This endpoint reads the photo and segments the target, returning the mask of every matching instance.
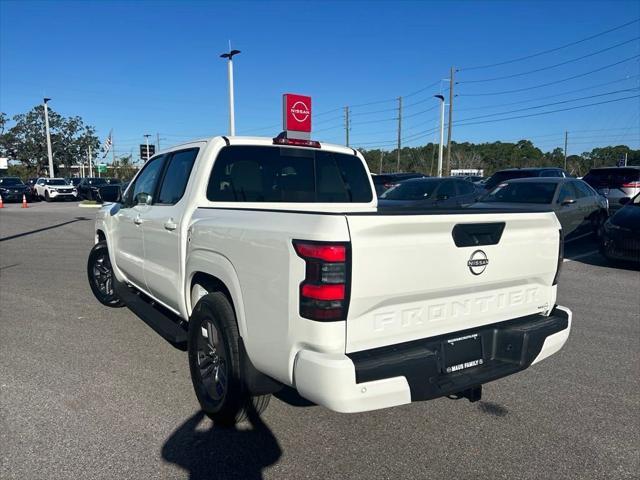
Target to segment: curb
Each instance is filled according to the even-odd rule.
[[[78,204],[78,207],[83,208],[100,208],[104,205],[100,204],[80,204],[82,203]]]

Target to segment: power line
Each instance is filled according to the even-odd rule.
[[[638,88],[633,88],[631,89],[626,89],[609,92],[600,94],[592,95],[574,99],[555,102],[540,105],[495,113],[466,118],[458,120],[460,122],[465,122],[465,121],[491,117],[535,109],[562,104],[594,98],[610,95],[626,92],[637,91],[640,89]]]
[[[531,98],[524,100],[499,104],[494,104],[475,107],[466,108],[458,110],[463,112],[477,110],[481,110],[498,108],[504,106],[509,106],[530,103],[535,101],[558,97],[573,93],[589,90],[600,87],[629,80],[635,78],[640,77],[640,75],[635,75],[631,76],[627,76],[623,78],[578,89],[571,90],[556,94],[539,97]]]
[[[411,97],[429,89],[437,85],[442,81],[438,80],[431,84],[424,87],[420,89],[403,96],[405,98]]]
[[[461,94],[457,95],[464,96],[487,96],[507,94],[521,92],[544,87],[564,82],[589,75],[612,67],[629,61],[640,57],[640,55],[635,55],[619,61],[593,70],[559,80],[533,86],[510,90],[496,92]]]
[[[560,112],[567,111],[599,105],[617,102],[629,99],[638,98],[640,97],[640,95],[635,95],[631,96],[625,97],[605,101],[592,103],[583,105],[553,110],[549,111],[517,116],[507,117],[499,119],[479,121],[475,122],[459,123],[456,125],[460,126],[475,125],[480,124],[491,123],[509,120],[545,115]]]
[[[532,54],[500,62],[490,64],[468,67],[458,69],[457,71],[482,69],[509,64],[533,58],[567,48],[607,34],[616,31],[640,21],[640,17],[599,33],[589,36],[585,38],[556,47]]]
[[[636,41],[640,40],[640,36],[628,40],[617,44],[594,52],[551,65],[523,72],[507,75],[489,78],[473,80],[465,80],[457,82],[459,84],[477,83],[495,81],[519,77],[551,69],[568,64],[594,56],[619,47]]]

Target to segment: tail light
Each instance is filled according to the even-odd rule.
[[[559,231],[559,247],[557,265],[556,273],[553,281],[552,285],[557,285],[559,276],[563,262],[564,248],[564,236],[561,228]]]
[[[290,138],[280,137],[281,136],[273,138],[274,145],[278,145],[299,146],[313,148],[321,148],[320,142],[312,140]]]
[[[622,186],[624,188],[640,188],[640,181],[630,181],[632,182],[623,183]]]
[[[293,246],[298,256],[305,260],[306,266],[305,280],[300,284],[300,315],[305,318],[321,321],[337,321],[346,319],[348,307],[350,255],[349,242],[322,242],[293,240]]]

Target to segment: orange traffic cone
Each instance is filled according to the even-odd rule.
[[[4,208],[3,200],[1,194],[0,197],[0,208]]]
[[[28,205],[26,199],[26,197],[23,193],[22,206],[21,208],[28,208]]]

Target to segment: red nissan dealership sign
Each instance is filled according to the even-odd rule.
[[[283,129],[290,135],[300,137],[308,138],[311,131],[311,97],[294,94],[283,94]]]

